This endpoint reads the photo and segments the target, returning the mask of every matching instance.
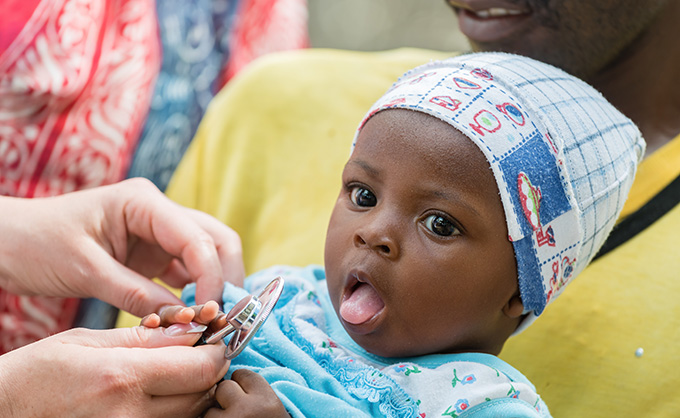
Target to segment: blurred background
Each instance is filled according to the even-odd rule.
[[[383,50],[406,46],[448,51],[459,51],[468,49],[467,41],[457,29],[457,20],[453,12],[444,0],[307,0],[309,12],[309,34],[312,47],[335,48],[368,51]]]

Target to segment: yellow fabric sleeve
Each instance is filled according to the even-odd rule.
[[[637,210],[658,193],[672,181],[680,175],[680,135],[672,141],[662,147],[652,154],[647,156],[638,167],[636,178],[623,209],[621,214],[620,219],[624,218]]]
[[[381,53],[314,50],[268,55],[231,81],[212,103],[196,137],[167,190],[170,197],[181,204],[206,211],[232,227],[242,236],[247,273],[279,263],[299,265],[322,262],[327,221],[340,187],[340,174],[355,130],[366,110],[404,71],[422,63],[451,55],[432,51],[407,49]],[[500,356],[525,374],[535,385],[555,417],[608,417],[631,416],[676,417],[680,408],[680,374],[675,371],[680,362],[675,352],[680,345],[680,255],[680,206],[642,233],[597,261],[579,276],[530,328],[509,340]],[[635,210],[667,184],[680,171],[680,137],[646,159],[638,173],[627,210]],[[635,356],[639,347],[644,350],[642,357]]]

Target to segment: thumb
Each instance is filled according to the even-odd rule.
[[[79,328],[66,331],[56,335],[65,342],[79,344],[85,346],[102,348],[107,347],[127,347],[154,348],[172,346],[191,346],[196,343],[206,328],[204,324],[189,323],[191,324],[175,324],[166,328],[149,328],[141,326],[103,330],[94,330]]]
[[[153,312],[157,312],[164,305],[183,305],[183,302],[168,289],[122,264],[107,254],[103,253],[98,257],[101,264],[93,272],[93,279],[88,282],[91,287],[88,294],[93,296],[134,315],[142,317]]]
[[[111,363],[134,370],[143,391],[150,395],[169,395],[194,393],[206,391],[225,375],[230,363],[225,357],[226,346],[222,344],[206,345],[198,347],[192,347],[200,334],[186,333],[174,335],[164,331],[171,328],[147,328],[137,327],[106,330],[74,329],[47,337],[63,344],[72,344],[106,350],[102,352]],[[117,348],[112,350],[107,348]]]

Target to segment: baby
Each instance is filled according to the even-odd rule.
[[[225,414],[281,416],[498,417],[548,417],[550,412],[529,381],[497,356],[507,338],[529,326],[591,260],[610,232],[623,205],[645,146],[637,127],[588,85],[554,67],[522,57],[499,53],[465,55],[421,66],[405,74],[370,110],[359,126],[351,155],[341,176],[343,185],[328,226],[324,267],[275,267],[248,277],[245,288],[254,294],[276,276],[283,275],[286,285],[274,312],[247,348],[231,362],[232,379],[221,382],[216,391],[217,404],[206,416]],[[227,283],[223,296],[227,310],[247,292]],[[187,287],[182,295],[187,304],[194,304],[194,287]],[[159,321],[163,326],[178,319],[171,309]]]

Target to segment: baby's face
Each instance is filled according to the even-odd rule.
[[[473,351],[497,353],[505,340],[515,328],[522,308],[519,301],[515,260],[496,183],[484,155],[470,140],[448,124],[425,114],[400,109],[382,111],[369,120],[359,135],[356,147],[343,172],[343,186],[331,217],[326,242],[325,263],[330,297],[341,322],[351,337],[369,352],[386,357],[404,357],[428,354]]]

